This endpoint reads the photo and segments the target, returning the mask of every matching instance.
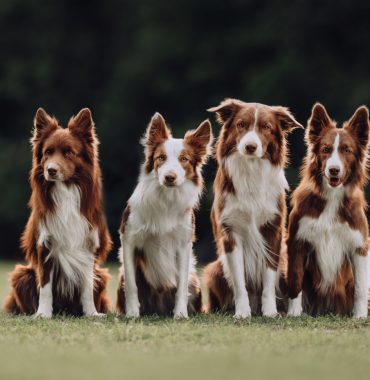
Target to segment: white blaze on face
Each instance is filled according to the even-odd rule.
[[[327,178],[330,178],[331,174],[330,173],[330,169],[334,169],[335,168],[339,170],[338,177],[341,178],[343,174],[343,163],[339,155],[339,151],[340,137],[338,132],[335,138],[333,147],[333,151],[330,157],[327,161],[325,169],[325,174]]]
[[[185,180],[185,171],[181,165],[179,159],[180,154],[184,147],[183,143],[183,139],[179,139],[169,138],[164,144],[164,149],[166,153],[167,157],[166,161],[159,167],[158,172],[159,183],[164,186],[165,182],[165,177],[168,175],[175,174],[176,178],[175,185],[179,186],[183,184]]]
[[[263,156],[262,143],[256,131],[257,126],[258,122],[258,108],[256,108],[253,129],[250,131],[248,131],[238,144],[238,151],[243,155],[247,154],[247,150],[246,149],[248,145],[254,145],[256,148],[255,152],[250,156],[254,156],[260,158]]]

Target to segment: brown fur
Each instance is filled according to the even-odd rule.
[[[224,312],[232,312],[234,309],[234,305],[233,292],[225,279],[221,263],[219,261],[215,261],[205,266],[203,273],[204,283],[208,296],[208,303],[207,312],[215,312],[219,311]]]
[[[368,112],[365,107],[360,107],[349,121],[344,124],[343,128],[338,129],[321,104],[316,104],[313,108],[306,135],[306,141],[308,145],[308,152],[303,165],[301,174],[302,178],[301,183],[292,195],[292,210],[289,217],[289,222],[287,242],[288,266],[285,270],[286,283],[289,296],[294,299],[303,288],[304,310],[313,315],[329,313],[335,313],[348,316],[352,311],[354,300],[354,283],[352,269],[350,263],[346,261],[343,265],[332,288],[327,294],[323,294],[318,287],[321,279],[321,274],[316,261],[314,248],[308,243],[300,240],[296,236],[301,218],[307,216],[318,218],[325,208],[326,202],[322,194],[325,164],[331,153],[335,134],[339,132],[341,144],[339,148],[339,154],[344,166],[345,173],[342,181],[343,185],[350,187],[352,191],[350,195],[346,195],[338,212],[338,219],[343,223],[347,223],[352,229],[360,231],[364,237],[365,244],[357,254],[366,255],[368,247],[368,226],[365,211],[367,207],[363,191],[364,185],[367,179],[366,166],[366,156],[369,129]]]
[[[154,169],[154,164],[160,156],[159,154],[155,157],[156,150],[169,138],[170,132],[166,125],[165,121],[161,115],[158,113],[153,116],[147,131],[145,138],[145,154],[146,158],[145,165],[146,172],[149,173]]]
[[[27,267],[17,266],[15,270],[11,275],[12,290],[7,302],[6,310],[11,311],[11,304],[17,305],[17,312],[34,312],[34,301],[37,300],[38,288],[48,282],[52,262],[44,262],[47,255],[46,247],[37,244],[39,236],[38,227],[43,220],[47,213],[52,213],[54,209],[51,193],[54,183],[46,180],[45,176],[46,164],[51,162],[58,167],[63,175],[66,184],[76,184],[81,190],[81,214],[85,216],[92,228],[97,228],[99,235],[100,245],[95,253],[96,263],[104,262],[111,248],[112,244],[105,220],[102,201],[102,187],[101,174],[98,157],[98,146],[99,142],[96,136],[94,123],[89,109],[83,109],[77,115],[69,120],[68,128],[63,129],[55,118],[48,115],[41,107],[35,114],[33,137],[31,141],[33,149],[32,168],[30,178],[32,193],[29,205],[31,213],[21,239],[21,246],[29,263]],[[106,310],[109,304],[105,288],[109,275],[96,266],[95,271],[101,275],[97,283],[100,290],[100,296],[96,298],[96,303]],[[72,305],[70,310],[73,315],[76,306]],[[28,298],[24,295],[29,290]]]

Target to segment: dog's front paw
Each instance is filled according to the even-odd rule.
[[[278,316],[280,314],[278,314],[275,300],[274,299],[272,300],[262,300],[262,315],[266,317],[270,317],[273,318]]]
[[[287,315],[291,317],[300,317],[302,314],[303,309],[302,308],[302,302],[301,297],[298,297],[294,299],[289,299],[289,302]]]
[[[273,310],[264,311],[262,314],[264,317],[273,318],[279,317],[279,313],[278,313],[276,308]]]
[[[88,317],[97,317],[99,318],[106,317],[106,314],[97,312],[98,311],[92,311],[94,312],[85,313],[85,316]]]
[[[135,306],[131,305],[133,306],[127,306],[125,316],[130,319],[135,319],[140,317],[139,306]]]
[[[360,319],[369,317],[368,316],[368,310],[367,305],[361,306],[363,307],[357,306],[355,305],[354,309],[353,310],[353,317],[356,318]]]
[[[363,292],[363,293],[355,295],[355,298],[353,310],[353,317],[356,318],[367,318],[368,314],[368,297],[367,292]]]
[[[188,319],[188,314],[187,305],[185,304],[177,306],[176,305],[174,312],[174,319],[178,320],[181,319]]]
[[[251,317],[251,310],[250,306],[248,302],[242,302],[237,304],[236,305],[234,319],[238,319],[236,320],[242,319],[246,319]]]
[[[38,310],[33,316],[34,319],[51,319],[52,317],[52,312],[50,311],[40,311]]]
[[[140,317],[140,314],[138,309],[136,310],[127,310],[125,316],[127,317],[125,318],[132,319],[136,319]]]
[[[140,316],[140,304],[137,298],[135,296],[132,300],[130,296],[130,300],[126,300],[126,310],[125,314],[126,318],[133,319],[139,318]]]

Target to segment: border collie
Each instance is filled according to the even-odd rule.
[[[107,311],[109,307],[109,302],[106,292],[106,287],[109,276],[107,271],[98,267],[98,263],[104,261],[111,248],[111,241],[103,215],[101,175],[98,159],[98,142],[90,110],[82,109],[77,116],[71,118],[67,128],[62,128],[56,119],[40,108],[35,115],[32,143],[33,149],[33,164],[30,177],[32,192],[30,202],[31,214],[22,237],[22,245],[28,265],[17,265],[10,276],[12,288],[5,305],[6,312],[33,314],[45,318],[51,318],[53,313],[94,316]]]
[[[361,317],[367,317],[367,271],[368,225],[365,211],[367,206],[363,191],[367,176],[366,168],[369,131],[369,113],[367,108],[363,106],[357,109],[353,116],[339,129],[330,117],[322,104],[314,104],[306,133],[306,140],[308,151],[302,170],[302,179],[292,198],[292,210],[290,214],[287,244],[288,250],[288,291],[291,299],[288,314],[294,316],[300,315],[303,310],[312,315],[331,313]]]
[[[143,141],[146,156],[137,185],[124,211],[120,230],[121,246],[119,257],[122,264],[120,274],[118,293],[117,310],[119,314],[125,313],[127,318],[135,318],[143,314],[152,314],[169,315],[173,313],[175,318],[187,318],[189,314],[202,311],[201,291],[195,267],[195,260],[192,250],[194,235],[194,212],[203,188],[201,169],[207,158],[212,140],[211,124],[207,119],[194,131],[188,131],[183,139],[174,139],[162,116],[157,112],[152,118]]]
[[[271,106],[255,103],[247,103],[234,99],[227,99],[218,106],[208,110],[215,113],[222,127],[216,146],[218,169],[214,185],[214,201],[211,217],[218,255],[218,260],[206,267],[204,273],[205,284],[209,297],[209,311],[235,311],[235,318],[246,318],[261,311],[264,316],[277,316],[275,288],[286,215],[285,192],[288,186],[284,173],[287,155],[285,136],[296,127],[302,127],[285,107]]]

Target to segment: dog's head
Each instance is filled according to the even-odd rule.
[[[227,99],[218,106],[209,109],[208,111],[216,113],[217,119],[223,127],[217,145],[217,153],[219,158],[224,158],[235,152],[249,159],[266,159],[270,160],[272,164],[280,165],[284,162],[285,148],[285,135],[289,132],[298,127],[302,127],[288,110],[287,108],[279,106],[271,106],[255,103],[245,103],[239,100],[233,99]]]
[[[143,140],[146,155],[145,168],[146,173],[155,172],[160,185],[167,187],[175,187],[180,186],[186,181],[191,181],[197,185],[200,185],[200,169],[205,162],[209,152],[212,139],[211,123],[207,120],[200,124],[196,130],[187,132],[182,140],[173,138],[169,129],[163,117],[157,112],[152,118],[147,129],[146,134]]]
[[[310,163],[311,167],[311,172],[315,178],[333,188],[352,183],[356,183],[366,178],[365,163],[366,163],[369,135],[369,111],[365,106],[359,107],[348,121],[344,123],[342,128],[336,128],[336,124],[329,116],[324,106],[318,103],[313,107],[306,132],[306,139],[312,158]]]
[[[47,114],[45,110],[39,108],[36,113],[34,120],[34,128],[32,141],[34,156],[34,165],[37,169],[38,175],[43,177],[47,182],[64,181],[70,181],[74,178],[83,174],[86,169],[92,167],[96,156],[97,142],[94,130],[94,124],[90,110],[86,108],[81,110],[76,116],[71,118],[68,124],[68,128],[62,128],[56,119]]]

